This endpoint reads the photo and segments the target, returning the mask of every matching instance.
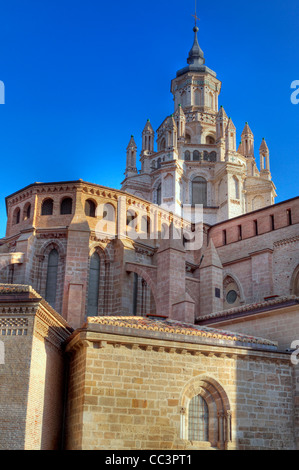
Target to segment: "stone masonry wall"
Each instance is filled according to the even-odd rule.
[[[77,349],[74,344],[69,346],[72,375],[69,385],[66,449],[103,449],[107,450],[158,449],[199,449],[208,447],[206,442],[190,442],[186,437],[186,423],[182,410],[186,403],[186,390],[193,391],[204,376],[209,384],[218,384],[222,401],[228,405],[232,418],[232,436],[228,448],[249,449],[294,449],[292,381],[292,369],[288,356],[269,352],[250,351],[222,346],[194,344],[183,342],[145,338],[82,332],[78,335]]]

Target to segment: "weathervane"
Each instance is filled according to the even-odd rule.
[[[195,15],[191,15],[195,18],[195,29],[197,26],[197,20],[201,20],[197,17],[196,9],[197,11],[196,4],[196,0],[195,1]]]

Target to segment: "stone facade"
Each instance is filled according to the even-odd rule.
[[[99,318],[90,318],[83,329],[68,340],[67,352],[71,355],[70,363],[71,379],[67,413],[68,426],[66,448],[73,449],[116,449],[123,450],[170,449],[174,450],[219,449],[295,449],[292,398],[292,365],[287,354],[278,353],[273,343],[249,337],[223,333],[203,327],[195,329],[174,321],[152,321],[141,318]],[[190,400],[199,393],[207,401],[209,409],[209,421],[208,440],[204,442],[191,441],[188,432],[189,423],[188,410]]]

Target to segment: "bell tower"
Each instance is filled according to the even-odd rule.
[[[221,83],[216,77],[216,73],[205,65],[205,61],[204,54],[199,44],[197,34],[199,30],[196,22],[198,19],[195,12],[195,26],[193,27],[194,37],[193,44],[187,59],[187,66],[177,71],[176,77],[171,84],[171,89],[174,99],[174,107],[176,111],[180,105],[185,113],[195,111],[210,113],[218,113],[218,98],[221,88]]]

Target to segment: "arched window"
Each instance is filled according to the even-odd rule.
[[[186,133],[185,140],[185,141],[187,144],[191,143],[191,138],[190,134]]]
[[[205,179],[201,177],[196,177],[192,182],[192,203],[193,205],[198,204],[202,204],[203,206],[207,206],[207,183]]]
[[[233,178],[234,182],[235,196],[236,199],[239,199],[240,195],[239,186],[239,182],[238,178],[234,176]]]
[[[169,225],[166,223],[162,223],[161,230],[161,239],[164,240],[168,240],[170,233],[169,235],[170,230],[169,229]]]
[[[72,202],[73,204],[72,198],[67,197],[62,200],[60,210],[60,214],[64,215],[68,214],[72,214]]]
[[[160,150],[164,150],[166,147],[166,142],[165,138],[162,138],[161,142],[160,143]]]
[[[113,205],[109,203],[105,203],[107,204],[104,204],[103,212],[103,216],[104,220],[112,222],[115,222],[115,209]]]
[[[53,214],[53,206],[54,204],[52,199],[47,199],[43,201],[41,210],[41,214],[42,216],[51,215]]]
[[[161,182],[158,186],[156,192],[157,190],[156,194],[157,204],[160,205],[161,205],[162,200],[161,187]]]
[[[297,266],[297,267],[293,273],[291,280],[291,287],[290,292],[292,295],[299,296],[299,266]]]
[[[159,157],[157,161],[157,167],[158,169],[161,168],[161,158]]]
[[[90,257],[89,277],[88,290],[87,313],[88,316],[97,316],[98,314],[99,287],[100,275],[100,256],[96,252]]]
[[[185,159],[184,157],[185,161],[190,161],[190,151],[186,150],[188,151],[185,151]]]
[[[223,290],[224,308],[228,309],[230,308],[239,306],[242,299],[241,298],[240,290],[238,285],[236,281],[229,275],[228,275],[224,278],[223,285]]]
[[[23,219],[26,220],[30,219],[31,211],[31,204],[29,203],[27,203],[24,208],[23,215]]]
[[[209,153],[209,161],[214,162],[216,162],[217,158],[217,153],[214,151],[213,151]]]
[[[45,300],[55,309],[56,294],[57,290],[57,278],[58,272],[59,256],[58,251],[54,248],[49,254],[48,259],[47,276],[46,287]]]
[[[131,166],[133,169],[136,165],[135,160],[135,152],[133,149],[131,152],[131,159],[130,157]]]
[[[209,95],[208,93],[207,106],[211,108],[215,107],[213,105],[214,98],[212,93],[210,91]]]
[[[189,404],[188,417],[188,440],[193,441],[208,441],[209,439],[208,433],[209,425],[209,416],[208,407],[206,402],[201,395],[195,395],[191,400]]]
[[[19,224],[20,222],[20,208],[16,208],[13,214],[13,222],[14,226],[15,224]]]
[[[200,156],[199,151],[195,150],[193,153],[193,161],[198,161],[200,160]]]
[[[139,277],[137,273],[133,273],[133,301],[132,312],[133,316],[136,316],[137,314],[138,294],[138,279]]]
[[[85,201],[85,215],[91,217],[95,217],[96,215],[96,206],[95,202],[89,199]]]
[[[150,235],[151,227],[151,220],[149,216],[145,215],[143,215],[141,221],[141,231],[147,234],[148,235]]]
[[[211,145],[215,144],[215,140],[213,136],[208,135],[206,138],[206,144]]]
[[[126,223],[127,227],[127,233],[130,234],[131,237],[133,233],[138,231],[138,224],[137,226],[138,220],[138,214],[132,209],[128,209],[127,212],[127,219]]]
[[[201,91],[198,89],[196,89],[194,93],[194,105],[197,106],[201,106]]]

